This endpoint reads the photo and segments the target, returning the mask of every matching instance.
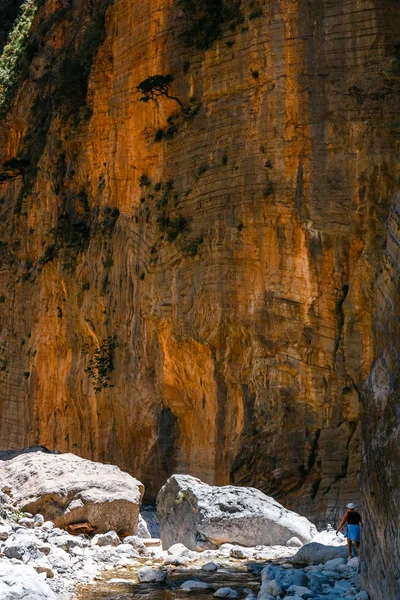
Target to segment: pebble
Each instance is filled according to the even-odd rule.
[[[35,527],[41,526],[43,525],[45,521],[43,515],[42,515],[38,513],[34,517],[34,523]]]

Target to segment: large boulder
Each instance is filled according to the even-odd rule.
[[[127,473],[115,466],[98,463],[83,459],[72,454],[52,454],[39,451],[20,455],[8,460],[0,461],[0,479],[3,487],[11,488],[12,497],[16,507],[34,514],[41,513],[46,519],[55,523],[56,527],[63,528],[69,525],[88,522],[94,527],[97,534],[113,530],[122,535],[132,534],[136,531],[140,505],[144,489],[142,484]]]
[[[313,565],[324,564],[331,560],[339,558],[347,558],[348,554],[346,546],[327,546],[316,542],[312,542],[303,546],[291,560],[294,564],[305,565]]]
[[[0,562],[0,596],[1,600],[56,600],[56,597],[48,585],[38,573],[31,567],[25,565],[15,564],[8,561]]]
[[[284,544],[294,536],[305,542],[309,542],[316,533],[316,527],[304,517],[287,510],[272,498],[253,488],[228,486],[220,487],[210,486],[195,478],[187,475],[172,475],[160,491],[157,498],[158,514],[160,521],[162,543],[164,548],[168,548],[179,541],[192,550],[201,550],[214,547],[226,543],[238,544],[250,547],[258,545],[275,545]]]

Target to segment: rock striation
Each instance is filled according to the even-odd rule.
[[[376,358],[362,395],[364,411],[363,424],[362,485],[365,525],[363,529],[363,555],[362,568],[364,581],[368,583],[371,598],[378,600],[400,597],[400,552],[399,513],[397,508],[400,501],[400,486],[399,473],[400,455],[399,451],[400,423],[398,415],[400,370],[399,339],[399,322],[400,298],[398,282],[398,270],[400,262],[400,197],[398,191],[394,199],[387,225],[387,236],[382,259],[382,269],[377,281],[376,290],[375,336],[376,340]]]
[[[393,0],[241,1],[235,22],[220,22],[207,49],[188,39],[184,15],[173,0],[74,2],[44,0],[39,6],[0,127],[0,159],[1,169],[0,220],[0,448],[15,449],[37,443],[94,460],[111,461],[143,480],[150,501],[173,471],[190,472],[211,484],[252,485],[321,524],[337,519],[349,497],[357,502],[360,448],[359,393],[382,344],[374,335],[374,311],[385,305],[374,293],[398,177],[398,82],[394,47],[400,21],[399,4]],[[365,447],[365,489],[376,495],[368,499],[368,513],[384,532],[385,519],[376,500],[380,487],[367,473],[381,473],[380,459],[386,467],[385,435],[377,435],[373,453]],[[157,72],[174,76],[171,93],[184,103],[184,112],[173,99],[141,103],[135,87]],[[376,408],[373,427],[382,432],[397,422],[394,393],[390,391]],[[379,548],[394,540],[396,534],[380,533]],[[363,399],[366,407],[375,407],[375,389]],[[364,435],[369,444],[369,418],[365,417]],[[385,482],[383,501],[391,493]]]
[[[284,545],[295,535],[303,542],[309,542],[316,533],[316,527],[305,518],[287,510],[273,499],[253,488],[226,486],[222,487],[210,486],[193,477],[186,475],[174,475],[164,484],[157,497],[157,504],[163,547],[167,549],[177,543],[182,544],[191,550],[204,550],[208,548],[215,548],[227,543],[251,547],[259,545],[265,546]]]

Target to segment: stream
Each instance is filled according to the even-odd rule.
[[[225,565],[213,572],[205,571],[199,568],[187,567],[173,568],[169,573],[166,583],[137,583],[136,575],[133,569],[120,569],[116,572],[104,572],[100,580],[91,585],[82,586],[76,595],[79,600],[128,600],[134,598],[145,600],[184,600],[200,598],[204,600],[213,600],[213,590],[186,592],[179,589],[182,583],[189,580],[199,580],[213,585],[216,590],[223,587],[231,587],[243,598],[248,595],[249,590],[257,594],[259,590],[261,578],[260,573],[266,562],[259,563],[243,561],[235,561],[235,565]],[[248,563],[252,570],[250,572],[247,567]],[[111,581],[120,580],[120,583]]]

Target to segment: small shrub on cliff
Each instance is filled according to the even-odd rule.
[[[17,19],[7,41],[0,58],[0,114],[4,114],[7,110],[10,101],[19,75],[18,66],[18,62],[25,48],[28,34],[30,30],[34,17],[36,13],[38,4],[37,0],[25,0],[22,5]]]
[[[150,185],[151,183],[151,182],[147,175],[144,174],[139,177],[139,186],[142,187],[146,187]]]
[[[171,218],[163,213],[157,217],[157,222],[159,225],[161,231],[167,235],[168,242],[172,242],[181,234],[189,229],[190,219],[185,218],[184,216],[180,214],[175,218]]]
[[[115,337],[108,336],[95,351],[93,356],[90,358],[88,367],[85,370],[92,382],[95,392],[97,393],[103,390],[114,386],[110,384],[111,374],[114,369],[113,359],[114,357],[114,350],[120,345],[115,341]]]
[[[56,257],[58,253],[58,247],[54,244],[48,245],[43,256],[39,258],[38,262],[40,265],[44,265],[54,260]]]

